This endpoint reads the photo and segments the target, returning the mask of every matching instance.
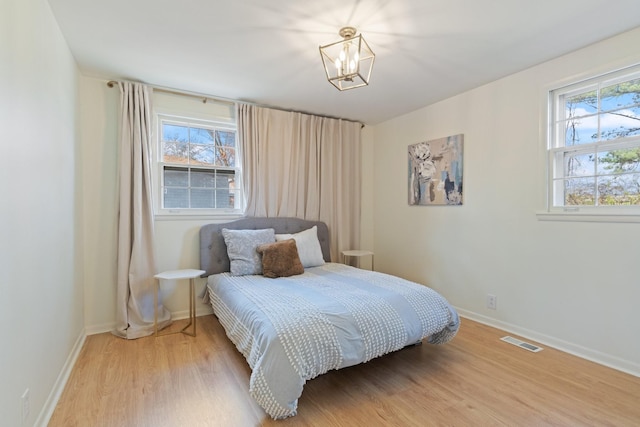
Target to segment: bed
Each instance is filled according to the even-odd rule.
[[[445,298],[429,288],[394,276],[330,262],[328,227],[324,223],[293,218],[246,218],[222,224],[207,224],[200,229],[200,262],[207,278],[207,297],[226,334],[246,359],[252,370],[249,387],[250,393],[260,406],[275,420],[296,415],[298,399],[301,395],[306,381],[329,371],[355,365],[423,341],[433,344],[442,344],[452,340],[459,327],[458,315]],[[296,266],[296,273],[282,277],[265,277],[272,269],[267,263],[276,247],[279,255],[285,246],[289,251],[295,246],[294,261],[285,264]],[[255,263],[264,263],[264,268],[258,273],[244,267],[263,268]],[[297,266],[298,260],[304,265],[301,271]],[[255,257],[257,247],[263,255]],[[244,251],[244,257],[238,255],[237,250]]]

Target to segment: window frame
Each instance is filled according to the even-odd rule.
[[[165,111],[156,111],[154,115],[155,122],[153,139],[153,167],[154,201],[154,211],[156,219],[234,219],[242,216],[243,208],[242,170],[239,152],[237,128],[236,122],[204,118],[199,114],[188,115]],[[233,170],[235,182],[234,199],[234,208],[164,208],[164,175],[165,167],[174,168],[188,168],[190,176],[191,169],[208,170]],[[235,167],[228,167],[184,164],[180,163],[165,162],[163,158],[163,135],[162,130],[163,124],[168,122],[177,125],[212,129],[218,131],[230,131],[235,133]]]
[[[612,69],[604,70],[569,82],[565,81],[546,88],[545,93],[546,122],[545,149],[546,175],[546,212],[538,212],[538,218],[544,220],[577,220],[613,222],[640,222],[640,205],[575,205],[553,204],[560,198],[564,201],[564,190],[558,195],[554,188],[566,179],[563,169],[560,176],[555,176],[559,168],[563,168],[563,160],[559,160],[563,153],[594,153],[608,151],[612,149],[620,149],[640,147],[640,135],[607,140],[602,140],[569,146],[565,144],[564,122],[564,105],[559,101],[564,96],[586,93],[590,89],[599,89],[618,83],[626,82],[640,78],[640,63]],[[608,112],[618,110],[603,110],[599,108],[592,116],[599,120]],[[606,174],[595,171],[593,176],[605,176]],[[598,148],[606,149],[598,152]]]

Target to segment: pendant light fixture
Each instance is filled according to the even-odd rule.
[[[361,34],[356,35],[356,29],[352,27],[345,27],[338,31],[343,40],[324,46],[320,46],[320,52],[328,81],[338,89],[342,91],[368,85],[375,57],[375,55]]]

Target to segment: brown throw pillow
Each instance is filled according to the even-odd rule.
[[[304,273],[304,268],[300,260],[295,239],[290,239],[272,243],[257,246],[257,252],[262,255],[262,261],[263,275],[270,278],[285,277]]]

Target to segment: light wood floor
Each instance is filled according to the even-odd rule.
[[[367,426],[640,426],[640,379],[548,348],[539,353],[532,353],[498,340],[506,333],[465,319],[459,333],[450,343],[440,346],[424,345],[407,348],[358,366],[330,372],[308,382],[299,403],[297,416],[279,421],[271,420],[251,398],[248,389],[250,371],[244,359],[226,337],[216,318],[212,316],[198,317],[198,336],[194,338],[181,334],[127,341],[106,333],[88,337],[49,426],[154,426]]]

